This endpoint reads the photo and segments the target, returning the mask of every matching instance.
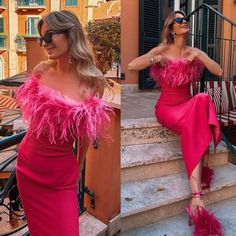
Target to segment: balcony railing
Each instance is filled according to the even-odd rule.
[[[46,9],[45,2],[44,0],[17,0],[17,3],[16,12],[21,12],[38,11],[36,12],[40,11],[40,12]]]
[[[26,52],[26,44],[25,40],[23,36],[19,36],[19,34],[16,38],[16,41],[15,41],[17,45],[17,51],[20,52]]]
[[[0,50],[5,50],[6,48],[6,35],[0,35]]]

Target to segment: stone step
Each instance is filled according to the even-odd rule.
[[[165,236],[163,235],[170,236],[190,236],[194,234],[192,233],[194,226],[190,227],[187,225],[188,217],[186,213],[182,213],[182,214],[177,216],[166,219],[157,223],[148,225],[143,227],[131,230],[121,234],[123,236]],[[223,226],[224,230],[225,236],[236,236],[236,197],[232,198],[218,202],[209,206],[209,207],[216,215],[219,219]]]
[[[102,222],[93,216],[86,212],[79,217],[80,231],[80,236],[105,236],[107,232],[107,225]],[[26,227],[23,229],[13,234],[10,235],[14,236],[21,236],[26,232],[28,231],[28,227]]]
[[[185,169],[182,156],[181,150],[181,146],[179,141],[174,141],[172,142],[160,143],[125,146],[122,147],[121,160],[121,179],[122,183],[156,177],[172,174],[183,172]],[[210,159],[209,166],[217,166],[227,164],[228,160],[228,150],[225,145],[223,141],[218,145],[215,155],[213,148],[213,142],[210,146]]]
[[[157,122],[156,118],[152,117],[153,118],[147,118],[127,119],[121,120],[121,145],[145,144],[148,143],[158,143],[179,140],[179,136],[175,134]]]
[[[190,192],[189,183],[186,175],[183,171],[183,173],[137,181],[121,184],[121,224],[123,232],[135,228],[160,221],[169,217],[177,215],[183,212],[187,204],[188,206],[191,195]],[[215,173],[215,179],[210,191],[208,190],[204,197],[206,204],[210,204],[236,196],[236,166],[230,164],[229,164],[218,167],[214,167]]]

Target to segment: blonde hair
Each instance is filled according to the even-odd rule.
[[[103,87],[109,87],[109,85],[102,73],[95,65],[93,61],[93,57],[91,51],[88,49],[87,42],[83,28],[79,20],[76,15],[75,15],[69,11],[64,10],[62,11],[54,11],[43,17],[38,23],[38,30],[41,35],[42,24],[43,25],[44,21],[52,30],[65,31],[68,38],[69,46],[69,53],[76,65],[77,72],[80,78],[87,84],[91,87],[99,86]],[[44,64],[51,66],[55,66],[56,62],[51,60],[44,62]]]
[[[185,18],[186,16],[186,15],[183,11],[179,10],[178,11],[174,11],[170,12],[165,21],[164,24],[163,28],[162,33],[161,43],[166,44],[170,44],[174,42],[174,36],[172,32],[172,30],[174,22],[176,16],[175,16],[177,13],[182,14]]]

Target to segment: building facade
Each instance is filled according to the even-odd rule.
[[[120,1],[92,0],[19,0],[0,0],[0,79],[3,79],[12,76],[21,72],[27,70],[25,39],[25,37],[38,37],[37,26],[38,21],[45,15],[52,11],[59,10],[68,10],[77,15],[83,25],[86,26],[87,22],[94,19],[108,17],[119,14],[120,8]]]

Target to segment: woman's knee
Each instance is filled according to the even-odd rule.
[[[203,92],[196,94],[195,96],[197,100],[204,101],[209,101],[210,97],[207,93],[201,93]]]

